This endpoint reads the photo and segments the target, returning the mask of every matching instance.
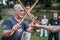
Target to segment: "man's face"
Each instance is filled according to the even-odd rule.
[[[18,16],[23,16],[24,12],[24,9],[21,7],[20,7],[15,11]]]
[[[55,18],[59,17],[58,16],[58,13],[54,13],[53,16]]]

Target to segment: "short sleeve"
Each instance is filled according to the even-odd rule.
[[[9,20],[5,20],[3,24],[3,30],[11,30],[12,29],[12,25],[10,21]]]

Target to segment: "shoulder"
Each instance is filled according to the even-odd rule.
[[[11,21],[9,20],[13,17],[12,16],[10,17],[5,19],[4,22],[4,23],[9,22]]]
[[[8,18],[6,19],[8,20],[15,18],[12,16]]]

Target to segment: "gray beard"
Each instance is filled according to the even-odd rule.
[[[22,16],[18,16],[22,19],[24,17]]]
[[[25,15],[27,13],[25,13],[20,16],[18,16],[22,19]]]

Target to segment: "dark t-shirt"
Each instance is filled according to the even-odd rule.
[[[49,24],[57,26],[59,25],[59,19],[55,19],[51,18],[49,21]],[[52,34],[57,33],[59,32],[55,32]],[[51,33],[52,33],[52,32],[51,31]]]
[[[49,21],[49,24],[57,26],[58,24],[59,26],[59,19],[55,19],[51,18]]]
[[[2,20],[2,17],[0,15],[0,20]]]
[[[17,29],[19,30],[15,32],[13,36],[9,37],[2,37],[2,40],[21,40],[21,39],[23,32],[24,31],[29,27],[27,23],[24,21],[20,24],[22,25],[21,28]],[[18,23],[14,18],[13,16],[4,21],[3,31],[4,30],[11,30],[13,26],[14,25]]]

